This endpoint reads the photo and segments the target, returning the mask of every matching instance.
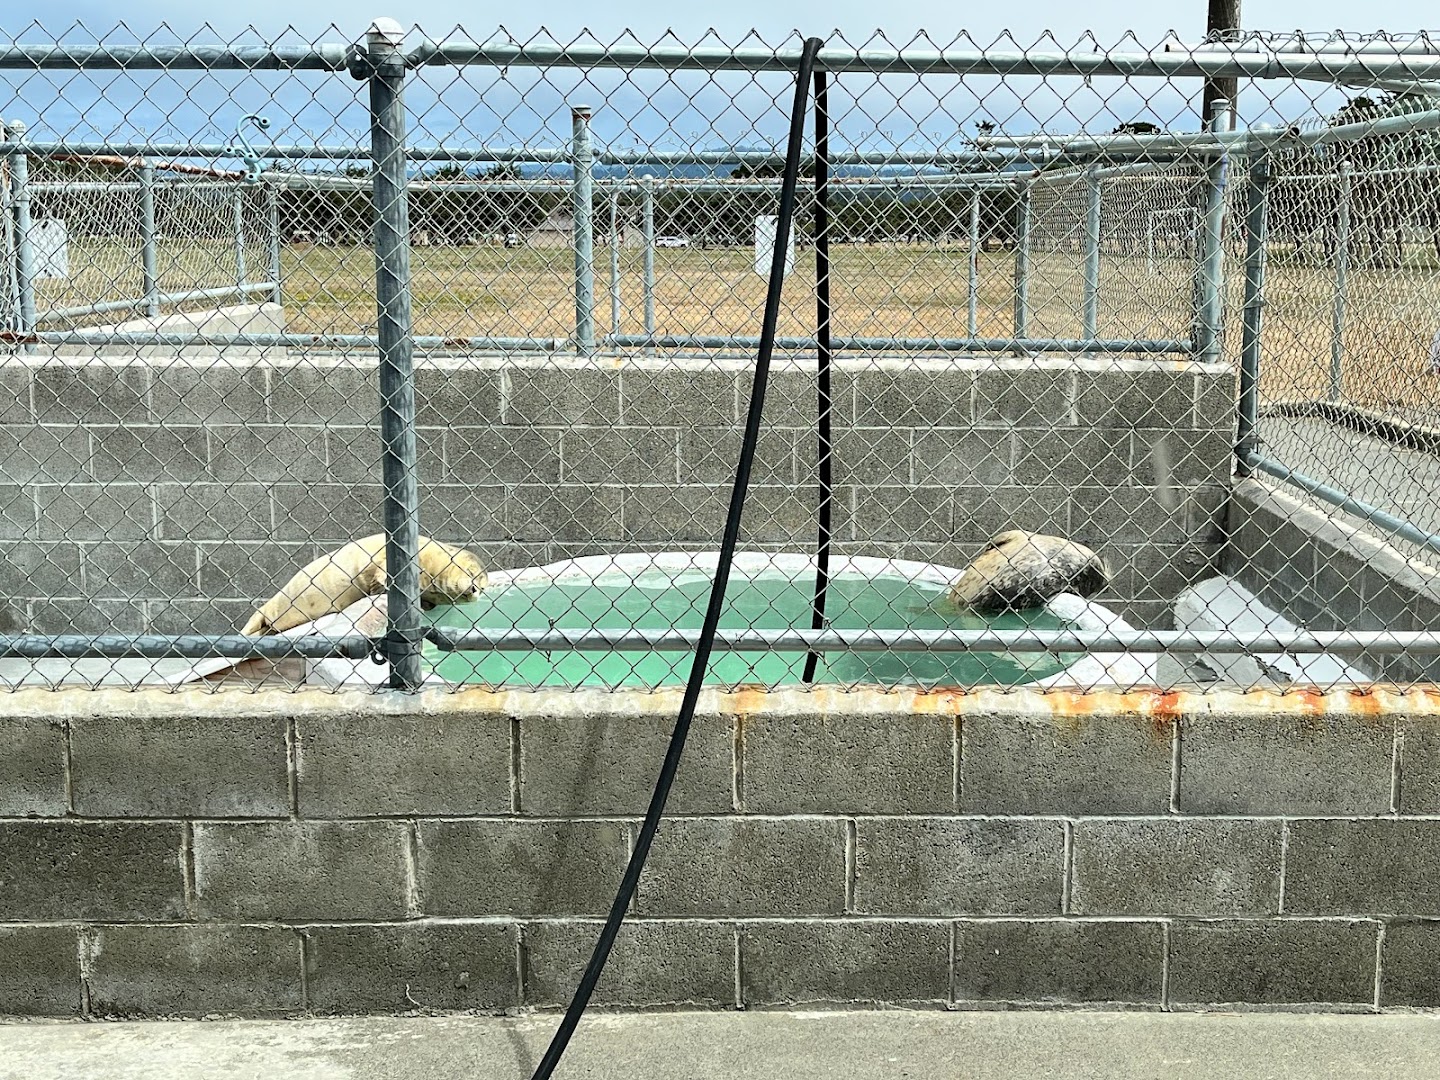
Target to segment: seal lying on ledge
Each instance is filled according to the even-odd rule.
[[[362,598],[386,592],[385,535],[379,534],[353,541],[305,566],[251,616],[241,632],[247,635],[273,634],[311,622],[325,615],[340,612]],[[419,553],[421,604],[460,603],[475,599],[488,583],[488,574],[473,552],[420,536]]]
[[[1110,571],[1099,555],[1088,547],[1061,537],[1011,530],[999,534],[990,540],[981,554],[969,564],[947,594],[948,600],[956,606],[987,612],[1039,607],[1059,593],[1070,592],[1087,598],[1109,585]]]

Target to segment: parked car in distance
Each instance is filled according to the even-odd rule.
[[[689,246],[690,242],[687,237],[679,236],[661,236],[656,238],[655,242],[657,247],[666,248],[684,248]]]

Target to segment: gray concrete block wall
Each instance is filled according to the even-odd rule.
[[[0,425],[0,535],[16,543],[0,587],[0,630],[216,632],[232,629],[298,567],[325,550],[381,527],[375,360],[254,350],[222,359],[174,349],[141,358],[40,355],[0,358],[0,377],[12,393]],[[1212,405],[1233,395],[1233,376],[1225,367],[1115,359],[1029,360],[841,360],[835,379],[836,551],[964,565],[990,536],[1011,526],[1069,534],[1101,549],[1117,572],[1108,601],[1141,624],[1163,624],[1177,589],[1209,573],[1219,546],[1219,508],[1229,479],[1231,414]],[[719,541],[750,373],[742,362],[521,356],[457,361],[421,359],[417,377],[422,526],[428,535],[469,545],[498,569],[628,550],[713,549]],[[773,378],[745,530],[747,546],[807,551],[814,541],[813,372],[782,357]],[[1154,498],[1150,449],[1163,431],[1175,466],[1176,504],[1163,508]],[[261,321],[276,317],[269,305],[251,309]]]
[[[877,1002],[950,1008],[1103,1005],[1146,1009],[1439,1007],[1440,823],[1434,813],[1435,702],[1355,692],[1323,698],[1258,694],[958,697],[885,695],[715,695],[697,721],[673,802],[596,1001],[609,1007]],[[533,709],[472,705],[463,694],[423,700],[220,694],[186,699],[144,692],[111,695],[12,696],[0,713],[0,827],[0,1013],[58,1015],[248,1014],[561,1006],[576,982],[630,852],[671,720],[667,695],[535,697]],[[1253,762],[1271,761],[1284,776],[1268,784]]]

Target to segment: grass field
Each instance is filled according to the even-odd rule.
[[[476,336],[566,338],[574,331],[573,252],[565,248],[416,247],[412,253],[415,332],[452,337]],[[1402,269],[1351,268],[1343,353],[1343,394],[1356,403],[1413,414],[1440,409],[1440,375],[1428,368],[1431,341],[1440,330],[1440,273],[1416,247],[1416,264]],[[963,247],[843,245],[833,252],[834,331],[839,335],[875,337],[965,337],[967,330],[967,253]],[[1301,265],[1277,248],[1269,265],[1261,389],[1269,399],[1312,398],[1326,394],[1331,363],[1333,270],[1323,265]],[[685,248],[656,251],[656,327],[659,334],[758,335],[766,281],[753,271],[751,250]],[[281,253],[288,324],[296,332],[361,333],[374,326],[373,255],[366,247],[291,246]],[[1102,263],[1098,327],[1101,338],[1184,338],[1190,333],[1191,263],[1183,258],[1161,258],[1152,274],[1143,257],[1105,254]],[[72,242],[70,280],[39,283],[41,309],[138,296],[141,290],[138,248],[109,242],[88,244]],[[1081,337],[1081,268],[1077,252],[1032,254],[1028,337]],[[176,291],[235,282],[235,253],[227,244],[162,242],[158,255],[162,291]],[[985,251],[978,260],[978,333],[988,338],[1013,335],[1013,254]],[[813,256],[802,251],[785,288],[780,333],[808,335],[814,324]],[[621,333],[643,334],[640,250],[620,251]],[[1226,358],[1238,358],[1243,280],[1238,258],[1227,257]],[[594,258],[597,332],[611,330],[610,249],[598,247]],[[267,278],[263,247],[247,251],[250,281]]]

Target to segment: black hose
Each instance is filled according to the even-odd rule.
[[[533,1080],[549,1080],[593,994],[633,896],[657,830],[698,703],[722,609],[736,547],[759,434],[780,305],[786,255],[796,199],[807,94],[821,40],[812,37],[804,42],[791,118],[772,262],[761,336],[743,439],[709,602],[680,709],[652,797],[618,891],[582,978],[554,1036],[534,1073]]]
[[[815,114],[815,184],[814,235],[816,266],[816,304],[818,407],[817,411],[818,531],[816,575],[812,615],[812,630],[824,629],[829,576],[832,527],[832,376],[828,187],[828,97],[825,72],[817,70],[814,74]],[[813,683],[820,655],[811,651],[806,657],[802,679],[805,684]]]

